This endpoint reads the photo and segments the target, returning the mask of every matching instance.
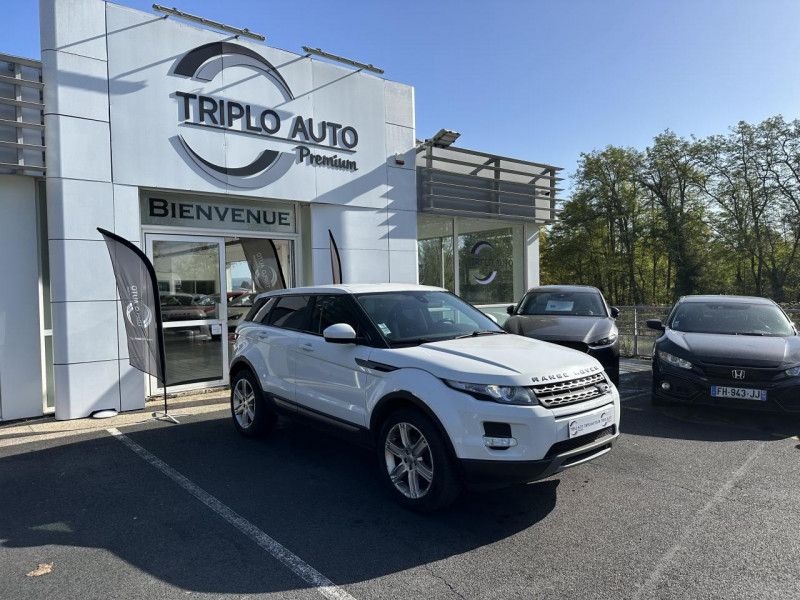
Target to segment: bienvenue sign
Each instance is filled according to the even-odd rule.
[[[199,228],[296,233],[294,206],[282,204],[261,202],[247,202],[242,201],[235,203],[187,198],[153,194],[141,197],[140,201],[141,221],[143,225],[154,225]]]

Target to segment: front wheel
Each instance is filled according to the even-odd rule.
[[[248,370],[241,370],[235,375],[231,385],[231,411],[234,424],[239,433],[246,437],[261,437],[273,429],[277,421],[277,415],[270,409],[265,400],[259,384],[254,375]]]
[[[420,512],[431,512],[450,504],[458,497],[462,486],[444,439],[430,419],[418,411],[410,409],[402,409],[392,414],[384,424],[380,432],[378,449],[381,477],[397,502],[409,509]]]

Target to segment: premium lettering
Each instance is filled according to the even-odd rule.
[[[357,161],[341,158],[337,155],[330,156],[328,155],[314,154],[307,146],[297,146],[295,149],[297,153],[297,162],[302,164],[305,160],[306,165],[323,166],[327,166],[339,169],[343,169],[353,171],[357,170]]]

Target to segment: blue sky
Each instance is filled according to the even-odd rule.
[[[788,119],[800,118],[800,2],[793,0],[460,0],[349,0],[341,2],[312,0],[177,0],[164,3],[186,11],[265,34],[269,45],[300,53],[304,44],[382,67],[388,78],[415,86],[417,138],[427,138],[443,126],[463,133],[457,146],[565,167],[567,174],[574,171],[580,154],[611,144],[644,148],[655,135],[668,128],[683,136],[721,133],[741,119],[752,123],[780,113]],[[4,15],[4,33],[0,40],[0,52],[38,59],[38,2],[19,0]],[[152,1],[124,0],[118,3],[150,12]]]

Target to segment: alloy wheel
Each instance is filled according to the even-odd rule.
[[[386,438],[385,447],[385,459],[388,475],[395,488],[408,498],[413,499],[419,499],[425,496],[433,483],[434,472],[433,457],[427,440],[419,429],[407,422],[401,422],[394,425],[390,430]]]
[[[243,429],[249,429],[253,423],[255,415],[255,393],[252,386],[248,380],[244,378],[240,378],[235,385],[233,396],[233,412],[238,424]]]

